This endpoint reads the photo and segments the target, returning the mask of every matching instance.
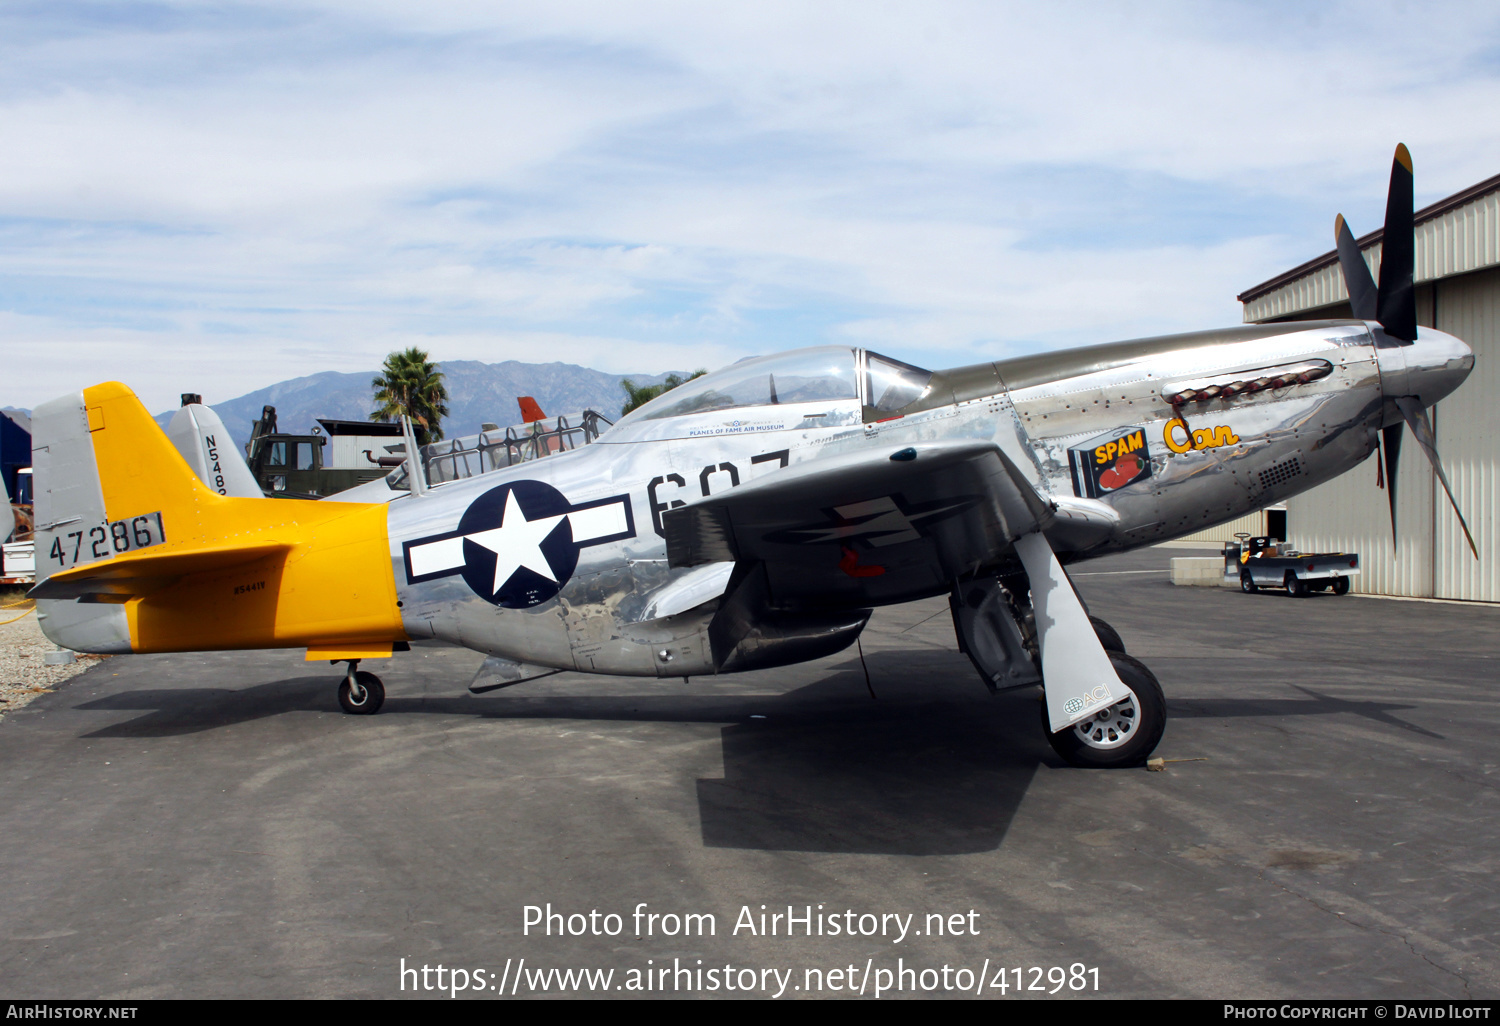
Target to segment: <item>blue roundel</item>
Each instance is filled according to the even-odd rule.
[[[548,484],[532,480],[520,480],[493,488],[475,499],[459,521],[457,533],[464,536],[462,577],[478,596],[504,608],[529,608],[554,597],[575,571],[579,553],[568,514],[572,508],[562,493]]]

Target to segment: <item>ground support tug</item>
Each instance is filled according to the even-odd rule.
[[[1359,555],[1351,553],[1302,553],[1278,544],[1269,537],[1242,537],[1248,540],[1226,544],[1224,551],[1226,577],[1238,577],[1242,592],[1253,593],[1265,587],[1284,588],[1291,597],[1303,597],[1314,592],[1330,590],[1336,595],[1348,594],[1351,578],[1360,573]]]

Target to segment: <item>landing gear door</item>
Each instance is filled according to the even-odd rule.
[[[1119,678],[1064,570],[1042,534],[1033,532],[1016,539],[1015,546],[1029,577],[1044,678],[1049,728],[1054,733],[1132,694]]]

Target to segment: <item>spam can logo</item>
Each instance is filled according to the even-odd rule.
[[[1075,492],[1082,497],[1099,498],[1126,486],[1149,479],[1153,473],[1144,427],[1117,430],[1069,449]]]

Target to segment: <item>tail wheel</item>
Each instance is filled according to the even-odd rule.
[[[358,671],[354,676],[353,687],[349,678],[344,678],[339,687],[338,696],[341,707],[348,713],[358,715],[372,715],[379,711],[385,699],[384,685],[377,676],[366,671]]]
[[[1145,664],[1123,653],[1108,652],[1111,662],[1121,681],[1130,689],[1131,695],[1061,731],[1051,734],[1045,702],[1041,707],[1042,725],[1054,750],[1071,765],[1086,768],[1107,768],[1141,766],[1158,744],[1166,725],[1166,702],[1159,683]]]

